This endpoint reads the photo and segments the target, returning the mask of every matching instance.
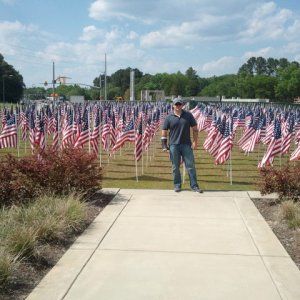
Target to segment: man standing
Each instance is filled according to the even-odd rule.
[[[190,112],[183,110],[183,101],[176,97],[173,101],[173,112],[169,114],[166,118],[162,128],[162,135],[161,140],[163,151],[170,151],[170,158],[172,165],[174,188],[174,192],[180,192],[182,183],[180,171],[180,166],[181,158],[184,162],[189,176],[191,190],[198,193],[204,193],[198,186],[193,150],[197,150],[197,145],[198,133],[196,120]],[[190,128],[193,128],[193,140],[191,143]],[[167,134],[169,130],[169,148],[167,144]]]

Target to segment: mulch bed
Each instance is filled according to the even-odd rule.
[[[280,206],[279,202],[273,200],[267,199],[251,199],[277,237],[290,256],[298,267],[300,270],[300,228],[294,230],[289,228],[287,222],[281,218],[280,213]]]

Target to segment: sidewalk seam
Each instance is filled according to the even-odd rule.
[[[263,256],[258,247],[247,225],[246,220],[239,207],[236,201],[236,197],[234,197],[234,202],[238,210],[244,224],[245,225],[248,232],[259,254],[259,256],[263,265],[268,273],[278,293],[279,297],[283,300],[284,298],[279,289],[269,269],[266,265],[265,260],[264,262]],[[250,201],[253,203],[250,196],[248,192],[247,193],[249,201]],[[260,214],[257,208],[256,209],[258,212]]]

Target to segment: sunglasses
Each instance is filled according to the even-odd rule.
[[[183,104],[181,103],[175,103],[175,106],[181,106]]]

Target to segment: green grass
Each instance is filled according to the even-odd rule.
[[[173,189],[170,161],[167,154],[163,153],[160,147],[159,134],[158,134],[148,153],[144,153],[143,160],[138,162],[138,181],[136,178],[136,172],[135,163],[133,157],[133,145],[128,144],[118,153],[110,159],[107,153],[102,154],[103,180],[103,187],[107,187],[142,189]],[[196,166],[199,183],[201,187],[206,190],[235,190],[239,191],[246,190],[258,190],[257,183],[259,176],[259,172],[257,166],[267,147],[259,144],[254,152],[246,156],[235,143],[233,150],[231,162],[232,164],[232,185],[231,183],[229,161],[222,165],[215,165],[212,156],[203,149],[203,141],[206,136],[205,132],[200,134],[199,148],[195,153]],[[275,158],[275,165],[283,164],[287,161],[287,157]],[[183,189],[189,189],[189,181],[187,171],[185,174]],[[183,170],[181,167],[181,173],[183,176]]]
[[[119,151],[110,158],[107,152],[101,151],[101,165],[103,169],[103,179],[102,186],[105,188],[122,188],[145,189],[173,189],[170,161],[167,154],[161,151],[160,142],[160,132],[158,132],[155,139],[150,148],[143,156],[143,161],[139,161],[137,167],[138,181],[136,177],[136,168],[133,155],[134,147],[133,143],[128,143]],[[212,156],[203,149],[203,142],[206,136],[206,133],[201,132],[199,136],[199,148],[195,153],[196,166],[199,184],[204,190],[257,190],[257,180],[259,180],[259,172],[257,166],[267,148],[261,144],[256,146],[255,151],[247,156],[243,153],[235,143],[233,148],[231,161],[232,167],[232,185],[229,170],[229,161],[222,165],[215,165]],[[21,143],[19,151],[19,156],[28,155],[32,154],[28,141],[27,144]],[[274,166],[279,166],[287,162],[289,155],[282,157],[276,157],[274,161]],[[18,155],[17,149],[0,149],[0,156],[10,152],[14,155]],[[187,172],[185,175],[183,189],[189,189],[189,182]],[[235,141],[240,138],[242,132],[238,132]],[[100,156],[97,161],[100,165]],[[294,142],[292,146],[294,149]]]

